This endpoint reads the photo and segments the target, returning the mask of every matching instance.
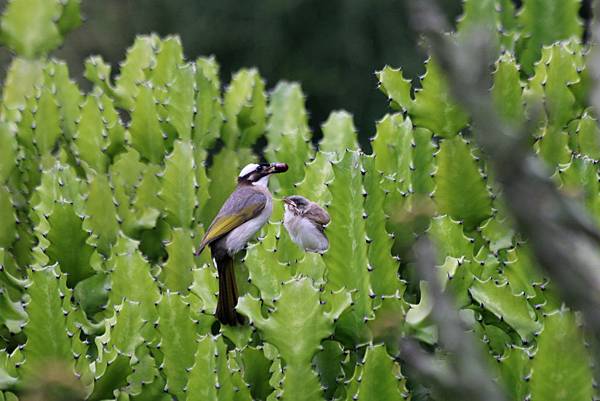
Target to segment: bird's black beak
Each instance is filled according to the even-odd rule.
[[[269,174],[282,173],[288,170],[288,165],[285,163],[271,163],[268,168],[266,172]]]
[[[287,198],[283,198],[282,201],[286,204],[290,206],[294,206],[293,200],[292,202],[289,198],[285,197]]]

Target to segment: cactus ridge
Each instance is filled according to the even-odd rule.
[[[407,80],[401,70],[386,65],[376,76],[391,107],[376,124],[369,155],[361,150],[351,114],[335,110],[316,133],[309,126],[304,94],[298,83],[282,82],[271,89],[256,69],[243,69],[221,83],[218,63],[212,56],[186,61],[179,37],[138,36],[115,72],[97,55],[85,61],[85,76],[94,87],[86,93],[77,86],[64,62],[46,57],[79,22],[80,0],[11,0],[0,18],[1,42],[16,53],[3,82],[0,118],[0,401],[15,401],[54,371],[60,384],[87,400],[392,400],[421,399],[423,388],[396,358],[399,336],[411,336],[442,357],[429,284],[418,279],[410,251],[417,237],[427,234],[437,246],[436,270],[444,293],[451,294],[491,363],[494,378],[514,400],[591,400],[595,392],[585,338],[576,313],[565,308],[553,283],[539,272],[527,240],[516,231],[483,153],[472,142],[470,116],[452,100],[445,77],[435,59],[428,60],[420,80]],[[466,0],[455,36],[470,35],[483,20],[499,54],[493,69],[492,97],[501,116],[519,125],[541,103],[540,119],[527,142],[547,167],[555,184],[567,195],[578,199],[600,223],[599,171],[600,147],[596,117],[587,102],[590,80],[588,48],[581,43],[577,0],[526,0],[518,13],[510,0]],[[217,276],[208,251],[195,258],[193,249],[235,185],[239,168],[260,160],[288,162],[290,170],[271,179],[274,202],[272,218],[238,260],[239,310],[250,322],[244,327],[221,327],[214,318],[217,299]],[[299,193],[326,208],[332,220],[325,228],[331,247],[322,255],[302,252],[283,227],[283,197]]]

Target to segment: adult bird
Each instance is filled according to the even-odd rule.
[[[294,242],[306,251],[322,253],[328,249],[329,243],[324,231],[324,226],[329,223],[330,217],[328,213],[318,205],[302,196],[294,195],[283,199],[285,204],[284,225]]]
[[[244,318],[235,311],[238,299],[238,294],[234,269],[234,255],[243,249],[252,236],[267,222],[272,212],[272,196],[268,189],[268,182],[270,174],[286,172],[289,167],[284,163],[272,163],[270,164],[249,164],[244,167],[239,174],[237,187],[225,202],[207,230],[196,253],[198,256],[206,246],[210,246],[212,256],[218,271],[219,289],[216,316],[221,323],[229,325],[243,324]]]

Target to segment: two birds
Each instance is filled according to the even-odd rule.
[[[197,256],[209,245],[218,273],[219,287],[216,317],[221,323],[229,325],[243,324],[244,319],[235,309],[238,299],[238,295],[234,267],[234,255],[243,249],[248,241],[266,224],[272,212],[272,196],[268,189],[268,182],[270,175],[287,171],[288,167],[285,163],[249,164],[242,169],[238,177],[237,187],[225,202],[206,232],[196,253]],[[324,227],[330,220],[329,215],[321,207],[301,196],[291,196],[284,199],[285,206],[284,225],[294,242],[309,252],[324,252],[328,247],[328,240],[324,233]]]

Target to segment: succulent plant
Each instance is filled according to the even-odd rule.
[[[86,60],[86,76],[94,87],[86,94],[70,79],[66,64],[46,57],[79,22],[79,0],[11,0],[1,19],[2,42],[17,53],[4,80],[0,117],[0,400],[13,401],[35,391],[39,376],[56,369],[64,373],[46,387],[67,388],[87,400],[375,400],[426,399],[421,384],[396,360],[397,344],[382,340],[410,335],[418,339],[442,360],[427,282],[418,280],[409,250],[418,235],[430,235],[438,249],[437,271],[444,290],[468,318],[497,379],[513,400],[591,400],[594,392],[591,367],[577,313],[564,307],[553,284],[538,271],[526,240],[514,230],[493,176],[476,145],[470,141],[470,117],[451,97],[444,77],[434,58],[429,60],[419,85],[404,78],[400,69],[385,67],[377,76],[393,110],[378,121],[370,155],[360,150],[351,114],[335,111],[322,126],[323,137],[317,145],[308,126],[303,92],[297,83],[280,83],[270,92],[256,69],[240,70],[222,92],[216,59],[185,60],[178,37],[138,36],[115,77],[99,56]],[[483,20],[493,23],[498,52],[492,94],[500,114],[509,121],[521,122],[536,102],[544,102],[543,116],[529,142],[565,194],[578,198],[599,222],[598,169],[600,146],[597,123],[586,103],[588,49],[576,38],[581,32],[576,0],[525,0],[518,14],[509,0],[467,0],[457,35],[467,34],[470,25]],[[237,263],[241,299],[237,308],[250,322],[244,327],[221,327],[215,319],[217,277],[209,255],[193,256],[194,247],[234,185],[239,166],[261,158],[288,162],[291,171],[272,180],[275,203],[271,220]],[[283,230],[281,197],[297,193],[326,206],[332,221],[326,228],[331,247],[324,255],[303,253]]]

